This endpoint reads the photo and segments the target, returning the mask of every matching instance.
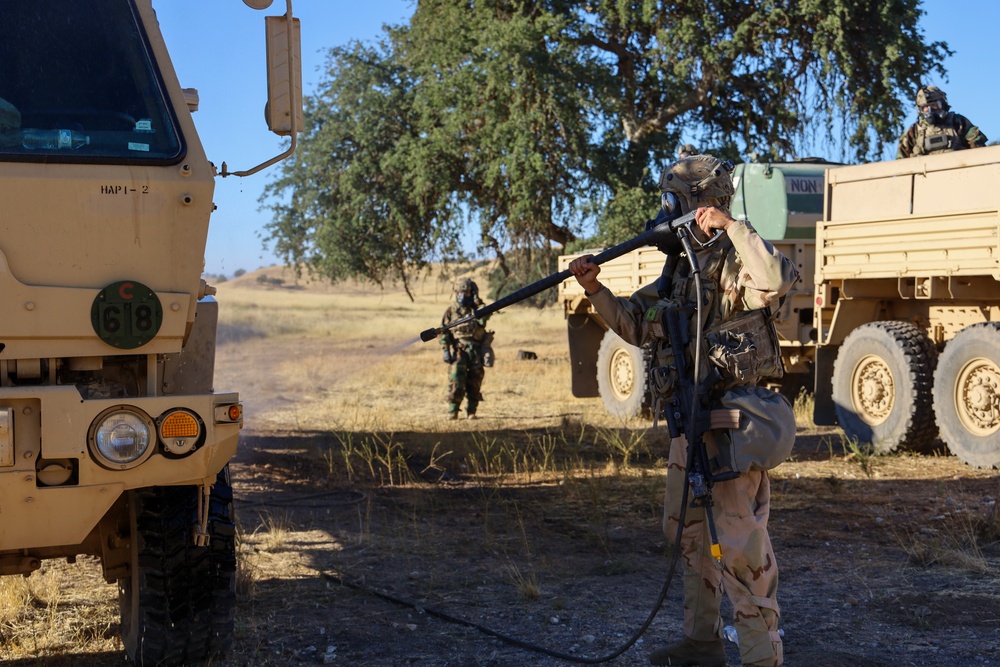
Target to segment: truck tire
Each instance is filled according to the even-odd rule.
[[[845,338],[834,363],[832,395],[839,424],[849,438],[871,445],[876,453],[883,454],[900,448],[912,451],[925,451],[935,440],[936,430],[932,414],[932,375],[936,360],[936,350],[926,333],[909,322],[884,321],[867,324],[857,328]]]
[[[942,439],[961,461],[978,468],[1000,467],[1000,323],[992,322],[968,326],[945,345],[934,374],[933,403],[935,416]]]
[[[597,358],[597,379],[599,393],[609,414],[622,419],[629,419],[641,416],[646,405],[646,371],[643,350],[627,343],[612,331],[608,330],[602,339]]]
[[[194,546],[192,531],[198,524],[198,487],[186,486],[141,489],[130,492],[128,501],[131,529],[131,572],[128,578],[119,579],[119,603],[121,615],[121,635],[129,660],[135,665],[179,665],[200,664],[226,652],[231,645],[234,627],[235,591],[235,530],[232,507],[232,492],[227,468],[220,472],[211,494],[208,531],[211,539],[208,546]]]

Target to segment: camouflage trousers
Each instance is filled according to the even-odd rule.
[[[741,473],[739,478],[715,484],[712,489],[714,504],[712,511],[722,552],[722,565],[710,553],[711,538],[704,508],[687,508],[681,537],[680,556],[683,565],[684,613],[684,632],[690,638],[702,641],[714,640],[721,636],[722,624],[720,609],[722,592],[727,594],[734,608],[734,626],[738,632],[741,662],[781,665],[783,659],[781,638],[778,633],[779,607],[777,601],[778,569],[767,530],[770,496],[769,479],[765,471]],[[686,476],[685,470],[687,441],[682,437],[672,440],[669,454],[664,517],[664,531],[670,544],[676,536]]]
[[[449,411],[454,413],[458,411],[463,399],[467,399],[466,412],[473,415],[477,410],[479,403],[482,399],[481,388],[485,373],[479,350],[472,347],[459,347],[455,356],[455,361],[449,366],[449,386],[448,395]]]

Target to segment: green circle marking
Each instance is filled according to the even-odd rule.
[[[91,316],[93,328],[101,340],[114,347],[122,349],[132,349],[137,348],[151,341],[157,333],[162,323],[163,313],[160,301],[155,293],[148,287],[135,281],[119,281],[109,285],[99,292],[92,305]]]

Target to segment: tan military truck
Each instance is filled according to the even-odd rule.
[[[737,165],[734,171],[735,194],[732,205],[732,214],[750,219],[755,228],[797,264],[801,276],[775,314],[787,374],[783,381],[783,390],[794,398],[800,388],[812,386],[813,318],[814,229],[823,212],[823,173],[832,163],[815,159],[785,163],[746,163]],[[644,351],[626,343],[607,327],[574,279],[560,284],[559,295],[567,321],[572,373],[572,392],[577,397],[601,397],[609,413],[624,418],[639,416],[647,405]],[[653,247],[646,247],[602,264],[601,281],[618,296],[628,296],[641,286],[657,279],[663,267],[664,255]],[[576,255],[560,257],[560,269],[564,269]]]
[[[227,464],[235,452],[244,414],[238,393],[215,392],[213,377],[217,304],[201,276],[216,170],[206,156],[192,118],[197,92],[180,88],[149,0],[13,0],[0,3],[0,296],[4,316],[0,322],[0,575],[29,575],[46,559],[99,556],[106,581],[119,584],[121,632],[128,658],[137,664],[195,664],[225,650],[232,640],[235,568],[234,521]],[[297,34],[289,1],[285,16],[266,18],[270,85],[268,110],[272,130],[293,136],[296,128]],[[258,8],[270,2],[245,0]]]
[[[933,446],[938,435],[956,456],[975,467],[1000,467],[1000,189],[1000,146],[833,169],[827,172],[824,219],[816,226],[816,423],[839,423],[848,435],[885,452],[901,447],[919,450]]]
[[[856,166],[811,165],[825,172],[822,213],[798,216],[799,227],[775,228],[768,220],[767,209],[755,210],[754,173],[738,170],[734,214],[746,214],[762,234],[798,264],[801,278],[778,311],[778,327],[787,372],[783,389],[793,394],[801,386],[814,387],[816,424],[839,424],[850,438],[882,452],[903,448],[920,451],[934,446],[939,437],[960,460],[977,467],[1000,467],[1000,190],[1000,150],[1000,146]],[[640,414],[645,396],[643,353],[609,332],[574,280],[564,282],[559,289],[568,324],[574,395],[602,397],[609,411],[626,417]],[[660,252],[648,247],[602,265],[602,279],[616,294],[627,295],[659,275],[663,260]],[[774,165],[776,172],[788,171],[787,165]],[[806,238],[815,227],[815,241]],[[560,258],[562,267],[573,257]]]

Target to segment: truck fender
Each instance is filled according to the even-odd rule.
[[[579,398],[590,398],[599,396],[597,373],[598,352],[606,329],[594,318],[587,314],[568,314],[567,319],[567,328],[571,366],[572,396]]]

